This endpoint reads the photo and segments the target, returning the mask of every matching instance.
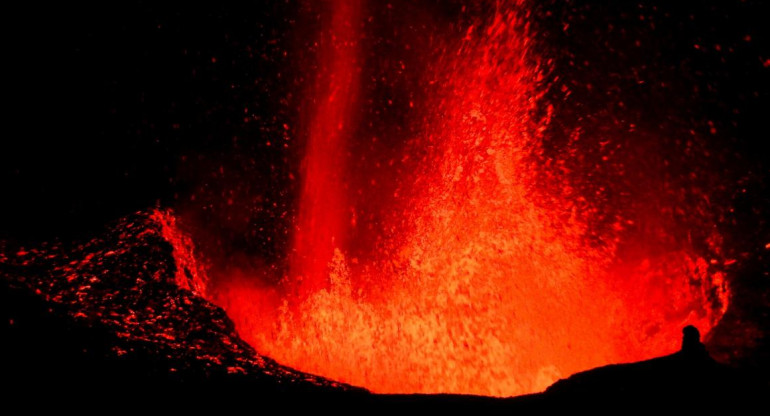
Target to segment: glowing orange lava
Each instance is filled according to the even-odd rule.
[[[383,210],[395,211],[384,228],[394,231],[377,237],[376,249],[366,256],[349,256],[355,241],[346,240],[355,195],[341,186],[352,123],[357,123],[352,109],[358,97],[356,26],[362,15],[359,2],[330,2],[331,13],[318,54],[321,70],[312,98],[317,110],[308,116],[303,184],[290,274],[281,287],[259,288],[239,281],[220,289],[215,300],[227,310],[240,332],[259,352],[295,368],[380,392],[448,392],[506,396],[540,391],[559,378],[600,365],[644,359],[676,351],[682,326],[693,323],[706,333],[723,314],[727,297],[722,275],[712,269],[692,245],[681,239],[658,240],[634,227],[656,212],[630,213],[607,227],[593,229],[591,220],[605,210],[623,211],[570,189],[570,181],[581,172],[555,172],[543,163],[542,137],[551,115],[542,99],[544,69],[535,50],[523,1],[513,1],[465,27],[463,39],[445,44],[447,50],[427,72],[440,92],[429,99],[419,137],[412,138],[424,156],[413,176],[396,178],[400,197],[383,196]]]

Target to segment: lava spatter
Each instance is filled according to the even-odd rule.
[[[297,368],[382,392],[453,392],[504,396],[540,391],[561,377],[607,363],[633,361],[674,351],[678,332],[684,324],[695,324],[706,331],[718,321],[728,302],[723,274],[707,267],[706,261],[687,240],[628,232],[629,224],[654,217],[653,208],[679,203],[662,198],[643,212],[629,212],[599,196],[581,193],[577,185],[591,175],[591,167],[552,169],[559,160],[546,155],[543,143],[550,121],[558,116],[544,97],[550,67],[539,54],[530,24],[529,3],[512,0],[470,12],[449,35],[435,40],[431,61],[414,76],[430,80],[422,91],[424,106],[415,118],[417,137],[410,137],[404,155],[421,155],[411,175],[372,178],[371,182],[396,181],[399,195],[378,197],[386,234],[357,233],[373,250],[365,254],[355,249],[357,241],[343,238],[355,224],[345,206],[356,206],[356,196],[340,176],[348,158],[358,157],[345,151],[352,137],[322,126],[347,126],[358,121],[350,103],[363,99],[349,70],[359,58],[354,47],[318,55],[327,71],[340,72],[322,77],[336,93],[333,103],[315,99],[323,124],[309,132],[304,184],[315,193],[301,195],[297,251],[302,268],[292,268],[281,290],[235,285],[223,288],[215,298],[232,316],[242,336],[263,353]],[[354,35],[358,16],[341,3],[332,3],[325,20],[345,22],[344,29],[333,25],[325,31],[341,30],[338,43]],[[306,289],[299,298],[287,294],[279,302],[273,298],[298,286]],[[597,226],[600,218],[617,216],[614,226]],[[563,152],[578,155],[587,150],[574,143]],[[264,306],[273,304],[272,319],[265,320]],[[304,220],[309,209],[319,229]],[[316,143],[324,143],[324,152],[312,151]],[[338,80],[345,80],[345,88],[332,88]],[[313,270],[313,278],[295,271]],[[671,236],[688,234],[671,228]],[[648,186],[664,186],[651,180]]]

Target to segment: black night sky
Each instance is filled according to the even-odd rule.
[[[303,50],[318,23],[300,14],[301,1],[201,5],[125,2],[97,5],[60,4],[43,7],[16,3],[4,15],[6,132],[2,141],[3,235],[15,238],[39,238],[80,231],[154,204],[174,205],[196,192],[218,194],[236,191],[224,188],[215,172],[223,165],[253,179],[240,199],[272,201],[251,215],[254,223],[271,221],[273,201],[290,211],[294,191],[286,176],[297,169],[299,144],[287,149],[265,144],[284,135],[282,126],[296,120],[303,101],[298,92],[313,69],[311,49]],[[599,5],[586,1],[539,5],[535,21],[556,62],[555,67],[563,84],[573,84],[573,99],[582,101],[580,109],[561,108],[561,112],[580,111],[597,119],[621,93],[629,108],[628,117],[655,118],[665,130],[667,123],[715,124],[720,140],[732,149],[744,174],[758,177],[768,173],[762,148],[766,129],[768,45],[763,17],[766,6],[762,1],[696,2],[650,2]],[[402,12],[430,14],[436,21],[450,21],[460,15],[461,1],[429,1]],[[380,25],[392,24],[394,33],[407,19],[394,12]],[[644,79],[666,79],[667,87],[645,84]],[[374,42],[384,52],[398,38]],[[398,86],[386,93],[405,96]],[[420,36],[416,27],[402,37]]]

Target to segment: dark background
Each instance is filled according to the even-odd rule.
[[[95,227],[131,212],[160,204],[168,207],[214,179],[213,174],[230,161],[243,139],[243,157],[253,159],[251,170],[255,182],[269,182],[277,165],[285,165],[282,153],[265,146],[265,131],[274,131],[283,123],[281,109],[287,92],[281,71],[287,67],[283,61],[285,33],[291,33],[289,16],[295,15],[293,2],[240,2],[199,5],[184,3],[161,6],[139,1],[97,4],[14,5],[3,13],[5,64],[4,95],[6,109],[1,151],[3,206],[0,233],[3,237],[38,239],[61,235],[88,235]],[[263,192],[280,189],[281,185],[262,187]]]

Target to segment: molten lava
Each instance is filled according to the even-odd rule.
[[[701,246],[690,241],[688,225],[665,220],[665,210],[682,203],[654,190],[673,186],[651,173],[650,180],[637,186],[648,190],[627,196],[635,203],[627,206],[601,192],[587,193],[581,184],[592,176],[592,167],[573,163],[592,141],[579,134],[555,156],[544,148],[544,136],[553,117],[558,117],[544,97],[550,67],[538,53],[525,1],[502,2],[488,15],[472,15],[450,34],[435,41],[438,52],[430,64],[411,75],[425,80],[423,106],[411,117],[416,137],[404,137],[404,156],[418,155],[415,164],[371,180],[395,182],[396,195],[377,195],[375,204],[350,189],[345,176],[352,176],[350,142],[366,125],[355,108],[364,99],[358,69],[362,52],[357,44],[365,14],[363,2],[335,1],[325,11],[316,57],[320,70],[307,96],[313,110],[303,115],[305,148],[291,264],[281,286],[258,287],[239,280],[219,288],[213,299],[227,310],[242,336],[261,353],[295,368],[383,393],[448,392],[504,396],[540,391],[558,379],[599,365],[639,360],[676,351],[680,328],[691,323],[707,334],[728,306],[724,277]],[[379,231],[353,233],[361,206],[378,212]],[[708,232],[708,249],[719,252],[719,235]],[[632,150],[620,155],[629,166],[638,155]],[[712,225],[706,214],[700,224],[706,230]],[[655,151],[640,154],[654,158]],[[362,254],[360,247],[374,247]]]

